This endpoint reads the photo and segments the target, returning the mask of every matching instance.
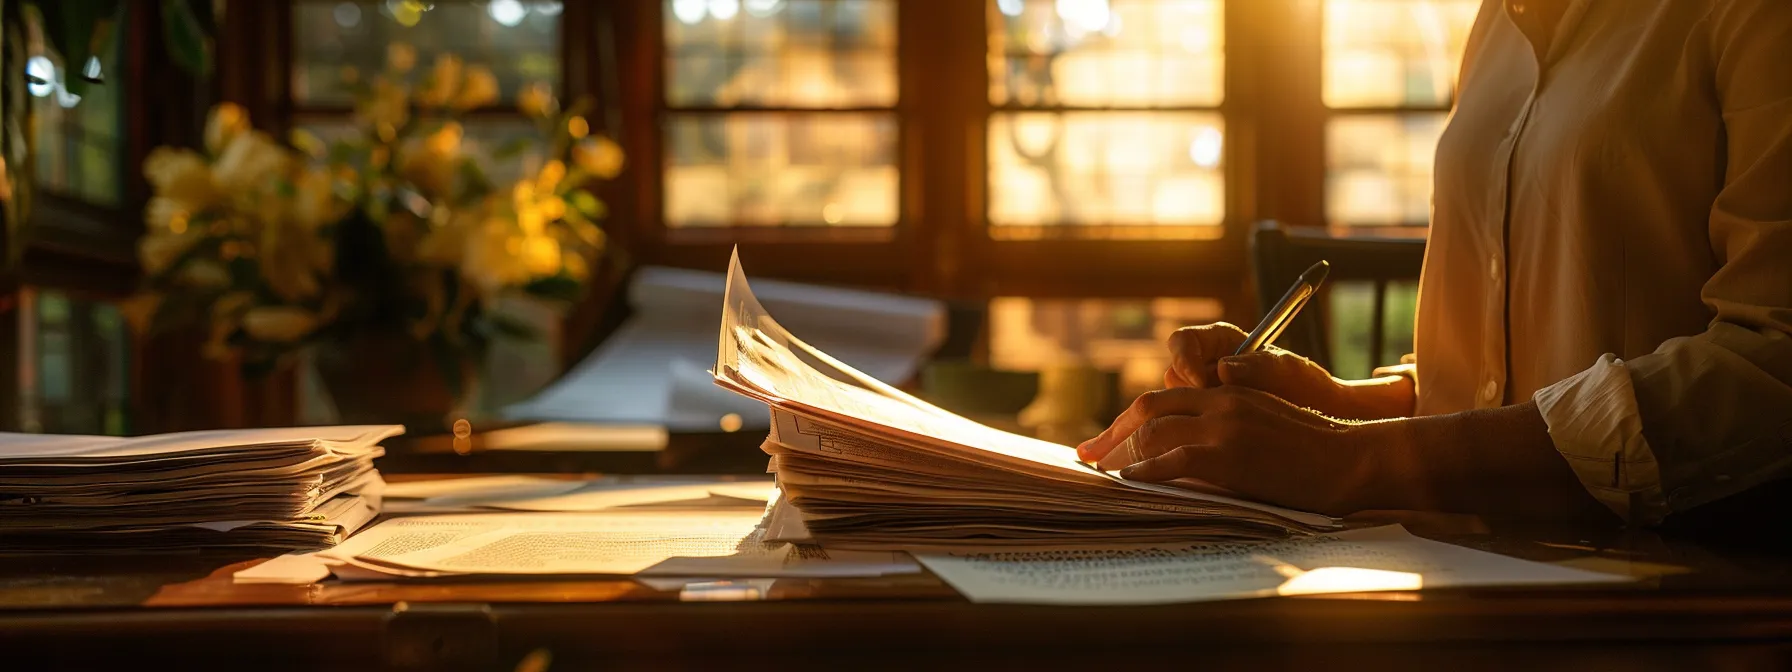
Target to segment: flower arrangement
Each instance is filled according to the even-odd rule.
[[[138,248],[147,283],[128,311],[145,330],[202,323],[210,334],[203,347],[208,356],[237,358],[250,373],[267,371],[304,347],[338,347],[371,338],[402,338],[403,350],[431,355],[455,396],[494,337],[530,337],[532,329],[492,309],[497,298],[512,292],[566,303],[577,300],[597,264],[611,252],[600,224],[605,207],[585,186],[594,180],[613,178],[623,167],[617,144],[592,132],[580,109],[562,110],[547,85],[533,85],[518,96],[519,106],[540,133],[481,157],[459,121],[468,111],[496,103],[499,85],[492,72],[444,54],[429,68],[416,68],[416,53],[406,45],[392,45],[383,71],[366,78],[349,69],[343,75],[356,99],[353,133],[329,143],[300,131],[285,145],[253,127],[242,108],[225,103],[210,112],[202,151],[160,147],[145,160],[144,171],[155,192],[145,211],[148,232]],[[521,178],[501,184],[489,177],[488,167],[508,160],[521,164]],[[533,162],[516,158],[531,149],[539,153]]]

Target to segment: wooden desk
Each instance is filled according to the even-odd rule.
[[[235,585],[230,574],[259,560],[224,556],[5,559],[0,566],[0,670],[174,663],[180,669],[415,669],[451,667],[509,669],[537,649],[552,652],[554,670],[651,666],[656,669],[817,666],[906,667],[932,663],[1113,667],[1134,662],[1352,669],[1368,665],[1568,668],[1783,669],[1792,667],[1792,574],[1783,552],[1722,548],[1640,532],[1483,528],[1476,520],[1406,519],[1415,533],[1506,554],[1646,577],[1634,585],[1595,589],[1455,590],[1361,594],[1125,608],[1062,608],[971,604],[930,575],[877,579],[779,580],[763,590],[689,588],[662,592],[628,580],[452,581],[393,583],[327,583],[310,586]]]

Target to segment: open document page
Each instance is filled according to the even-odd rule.
[[[737,256],[730,264],[714,375],[719,385],[769,404],[774,424],[765,445],[787,496],[817,540],[832,548],[983,545],[1017,542],[1033,545],[1041,541],[1134,541],[1144,538],[1261,539],[1336,529],[1337,522],[1327,517],[1238,499],[1203,489],[1128,481],[1079,461],[1072,448],[990,428],[934,406],[857,371],[784,330],[758,302],[746,280]]]
[[[1199,544],[1118,550],[986,552],[918,555],[919,561],[974,602],[1074,605],[1126,605],[1202,601],[1254,597],[1458,587],[1609,583],[1625,581],[1629,578],[1507,557],[1416,537],[1397,525],[1312,536],[1265,544]]]

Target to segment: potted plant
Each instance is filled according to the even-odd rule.
[[[499,98],[491,71],[443,55],[430,69],[416,69],[414,50],[394,44],[384,71],[367,77],[345,72],[357,98],[353,133],[328,143],[301,131],[286,146],[254,128],[240,107],[221,104],[209,117],[203,151],[161,148],[143,166],[156,194],[146,209],[147,234],[139,246],[147,283],[129,310],[148,330],[186,324],[207,324],[206,354],[237,359],[247,375],[264,374],[309,352],[344,421],[442,425],[475,390],[481,362],[493,339],[535,337],[535,330],[493,309],[506,296],[526,296],[562,304],[577,301],[609,247],[602,227],[605,207],[585,186],[619,173],[623,156],[615,143],[592,132],[580,109],[562,110],[544,84],[521,93],[518,104],[536,123],[539,135],[493,152],[491,161],[514,161],[524,148],[542,150],[517,179],[499,182],[470,150],[460,117]]]

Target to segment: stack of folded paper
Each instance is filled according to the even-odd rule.
[[[17,434],[0,434],[0,553],[38,553],[171,550],[212,547],[315,548],[336,544],[377,516],[382,482],[372,460],[384,453],[378,442],[402,432],[402,426],[345,426],[337,427],[205,431],[130,438]]]
[[[1193,484],[1167,485],[1129,481],[1078,461],[1074,449],[986,427],[928,404],[858,372],[785,332],[765,311],[748,288],[737,258],[730,267],[715,375],[718,385],[766,402],[772,410],[772,432],[764,444],[784,495],[767,518],[770,540],[811,539],[828,548],[944,548],[1158,543],[1168,540],[1253,540],[1324,531],[1338,527],[1334,519],[1229,497]]]

